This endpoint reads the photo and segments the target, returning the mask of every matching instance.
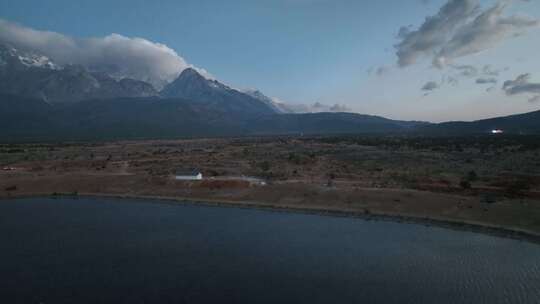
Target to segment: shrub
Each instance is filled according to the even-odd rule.
[[[477,181],[478,177],[477,173],[473,170],[471,171],[467,174],[467,180],[471,182]]]
[[[530,180],[522,178],[516,178],[511,181],[511,182],[506,185],[505,192],[510,196],[523,196],[525,192],[526,192],[531,189],[531,184]]]
[[[264,161],[260,163],[259,166],[264,172],[266,172],[270,170],[270,163],[268,161]]]
[[[493,204],[496,203],[497,198],[496,195],[488,193],[482,195],[482,202],[489,204]]]
[[[466,189],[471,189],[471,183],[467,180],[461,180],[459,184],[461,188]]]

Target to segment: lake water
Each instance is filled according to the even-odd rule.
[[[231,208],[178,205],[139,200],[88,199],[64,199],[24,199],[0,201],[0,303],[418,303],[540,303],[540,245],[480,234],[410,224]]]

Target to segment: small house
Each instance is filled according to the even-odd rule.
[[[180,169],[176,171],[175,175],[175,179],[178,180],[202,180],[203,177],[201,171],[196,169],[184,170]]]

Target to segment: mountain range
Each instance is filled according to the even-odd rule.
[[[442,135],[487,134],[493,129],[504,129],[507,133],[540,134],[540,111],[524,114],[471,122],[452,122],[437,124],[422,122],[393,120],[382,117],[352,113],[294,113],[287,105],[276,102],[257,90],[242,91],[230,87],[216,80],[206,78],[192,68],[184,69],[177,78],[158,92],[150,83],[127,78],[119,79],[102,71],[92,70],[79,65],[60,65],[33,50],[20,50],[7,45],[0,45],[0,131],[0,141],[103,140],[138,138],[157,138],[286,134],[396,133]]]
[[[31,51],[22,51],[6,45],[0,45],[0,93],[9,94],[39,99],[52,103],[76,102],[89,99],[108,99],[122,97],[142,97],[157,96],[158,92],[148,83],[131,79],[115,79],[104,73],[92,72],[81,66],[75,65],[59,66],[46,57]]]

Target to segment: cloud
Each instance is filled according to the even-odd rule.
[[[531,97],[529,100],[529,102],[533,103],[540,102],[540,95],[538,95]]]
[[[480,78],[476,79],[476,84],[495,84],[499,81],[495,78]]]
[[[504,17],[503,14],[508,5],[500,1],[499,3],[479,15],[471,22],[459,28],[454,34],[452,38],[444,45],[435,58],[435,62],[447,62],[452,59],[468,55],[474,54],[493,47],[508,37],[521,34],[524,29],[538,25],[538,20],[532,19],[527,17],[517,16]]]
[[[421,89],[421,90],[426,91],[433,91],[439,88],[439,86],[436,82],[432,81],[428,81]]]
[[[192,66],[188,63],[172,49],[163,44],[157,43],[141,38],[132,38],[123,36],[119,34],[111,34],[107,36],[98,38],[75,38],[54,32],[37,30],[19,25],[0,18],[0,43],[9,44],[16,48],[36,51],[50,58],[57,63],[62,65],[69,64],[81,65],[93,70],[106,72],[117,78],[132,78],[150,82],[158,89],[175,78],[184,69]],[[198,69],[202,74],[209,75],[205,70]]]
[[[376,69],[376,75],[379,76],[383,76],[391,72],[391,68],[387,66],[381,66]]]
[[[291,104],[280,101],[280,105],[288,112],[297,113],[309,113],[332,112],[354,112],[350,108],[345,105],[341,104],[328,105],[318,102],[316,102],[310,105],[304,104]]]
[[[448,84],[454,86],[458,85],[459,82],[457,78],[453,76],[449,75],[445,75],[444,77],[443,75],[443,84]]]
[[[404,67],[416,63],[419,58],[425,56],[432,56],[450,39],[456,28],[463,24],[477,12],[478,8],[475,0],[449,0],[440,10],[437,15],[428,17],[418,30],[411,30],[410,27],[402,27],[399,31],[398,37],[402,40],[395,46],[399,66]]]
[[[478,0],[448,0],[436,15],[427,17],[423,24],[416,30],[412,30],[408,27],[402,27],[399,31],[398,37],[400,41],[395,46],[399,66],[403,67],[414,64],[420,59],[431,58],[432,64],[439,68],[443,68],[457,58],[477,53],[495,46],[510,37],[521,34],[528,28],[539,25],[538,20],[527,17],[514,15],[507,17],[503,16],[505,9],[510,5],[506,2],[499,2],[486,10],[482,10]]]
[[[482,69],[482,73],[487,76],[499,76],[500,72],[500,70],[497,70],[493,69],[491,65],[485,65]]]
[[[528,74],[523,74],[518,76],[515,80],[511,80],[505,81],[503,85],[503,89],[507,95],[512,96],[510,95],[525,94],[540,94],[540,83],[534,83],[530,82],[531,74],[527,73]]]
[[[335,104],[329,108],[330,112],[352,112],[352,110],[348,107],[346,105],[340,104]]]
[[[457,70],[458,70],[460,75],[462,76],[469,77],[473,77],[477,76],[478,72],[478,69],[475,67],[471,65],[453,65],[452,67]]]
[[[379,77],[389,74],[392,70],[392,67],[385,65],[377,67],[371,67],[366,70],[368,74],[370,76],[374,74],[375,75]]]
[[[309,106],[308,105],[309,112],[314,112],[312,113],[321,112],[349,112],[352,110],[346,106],[341,104],[327,105],[319,102],[315,102],[315,103]]]

